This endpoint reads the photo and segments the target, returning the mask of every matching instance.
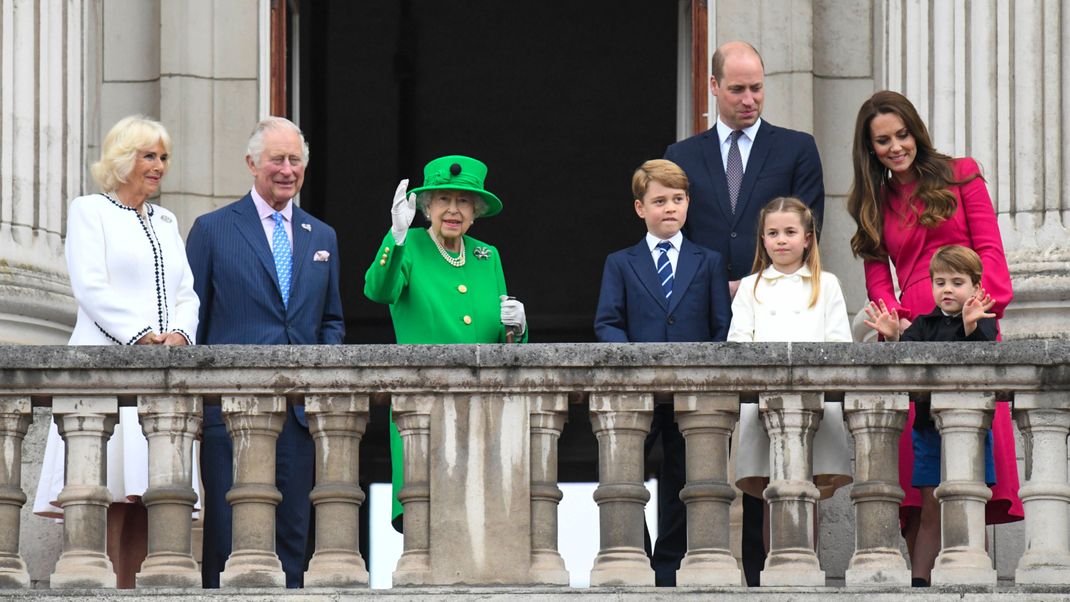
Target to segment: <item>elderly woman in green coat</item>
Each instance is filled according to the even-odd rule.
[[[495,247],[468,236],[467,232],[476,218],[497,215],[503,208],[498,197],[484,188],[487,165],[470,157],[451,155],[432,160],[424,168],[424,186],[407,192],[408,180],[402,180],[395,193],[391,213],[393,223],[365,277],[365,295],[374,302],[389,303],[397,344],[481,344],[502,343],[514,338],[519,342],[527,341],[527,327],[523,304],[508,296],[500,257]],[[392,518],[397,528],[403,510],[396,497],[403,484],[400,435],[391,419],[391,453],[394,496]],[[432,225],[426,229],[409,230],[418,207]]]

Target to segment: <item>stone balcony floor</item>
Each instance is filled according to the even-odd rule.
[[[235,600],[243,602],[321,602],[428,601],[446,600],[488,602],[518,600],[536,600],[549,602],[612,601],[728,600],[734,602],[818,602],[829,600],[868,602],[899,602],[903,600],[922,602],[975,602],[993,600],[1012,602],[1070,602],[1070,591],[1065,587],[998,587],[994,588],[956,587],[920,589],[886,588],[713,588],[691,587],[669,588],[569,588],[510,587],[506,588],[438,587],[434,588],[399,588],[387,590],[340,590],[327,588],[299,590],[271,589],[246,589],[202,591],[156,589],[134,590],[36,590],[0,591],[0,601],[65,599],[121,602],[179,600],[186,602],[215,602],[223,600]]]

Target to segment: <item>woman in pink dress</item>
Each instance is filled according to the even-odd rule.
[[[858,227],[851,241],[853,254],[864,259],[868,297],[873,301],[883,300],[889,309],[896,309],[904,329],[914,317],[931,312],[935,306],[930,285],[929,262],[936,249],[951,244],[969,247],[980,255],[984,268],[982,285],[997,302],[993,310],[999,319],[1012,298],[1011,281],[994,209],[978,164],[971,158],[953,159],[934,150],[927,128],[910,101],[901,94],[882,90],[863,103],[857,118],[853,147],[854,182],[848,199],[848,210]],[[1022,520],[1024,512],[1018,493],[1019,485],[1013,432],[1008,402],[999,402],[992,427],[997,483],[992,487],[993,496],[985,511],[988,525]],[[906,494],[900,512],[916,578],[919,574],[919,561],[931,567],[939,548],[939,533],[919,536],[919,525],[930,520],[930,510],[923,513],[922,495],[911,484],[913,453],[911,435],[915,409],[911,402],[910,417],[900,442],[900,482]],[[895,268],[900,297],[896,299],[889,259]]]

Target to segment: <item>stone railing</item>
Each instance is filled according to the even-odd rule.
[[[34,405],[49,404],[67,447],[67,482],[59,500],[65,511],[63,551],[50,582],[52,588],[114,587],[115,579],[105,551],[106,445],[120,405],[137,403],[149,445],[149,555],[136,579],[139,587],[199,587],[200,579],[191,551],[191,449],[203,402],[219,400],[235,447],[233,553],[223,574],[224,586],[277,586],[282,582],[272,526],[279,495],[273,481],[275,444],[287,403],[304,403],[317,450],[317,484],[311,496],[318,516],[317,548],[305,577],[307,585],[364,587],[368,575],[358,549],[358,455],[372,393],[388,393],[405,448],[405,549],[394,574],[395,586],[567,584],[569,578],[557,549],[557,445],[571,399],[587,399],[599,450],[600,549],[591,574],[591,585],[652,586],[654,577],[643,550],[643,445],[657,394],[670,394],[687,447],[687,484],[682,494],[689,516],[689,550],[678,575],[680,585],[741,586],[741,573],[729,549],[728,442],[742,401],[758,401],[771,441],[771,548],[762,583],[785,586],[825,585],[813,543],[812,510],[819,494],[811,482],[810,446],[826,399],[843,400],[848,427],[855,440],[856,549],[846,576],[848,586],[909,585],[910,575],[899,549],[896,447],[911,395],[929,398],[944,439],[944,481],[936,492],[942,506],[942,549],[933,574],[935,584],[996,585],[996,573],[985,550],[982,442],[998,399],[1014,399],[1014,416],[1025,439],[1026,474],[1020,494],[1026,506],[1025,549],[1016,576],[1017,584],[1070,585],[1070,488],[1067,484],[1067,439],[1070,429],[1070,342],[1039,341],[995,344],[776,344],[242,347],[151,348],[0,347],[0,588],[26,587],[30,579],[19,553],[19,512],[26,499],[20,474],[21,447]]]

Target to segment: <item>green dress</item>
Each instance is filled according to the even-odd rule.
[[[466,235],[463,239],[467,262],[456,268],[443,258],[427,230],[414,229],[409,231],[405,244],[397,245],[389,231],[365,276],[365,295],[374,302],[389,304],[397,343],[402,344],[489,344],[505,342],[505,327],[501,324],[500,296],[507,294],[501,260],[496,248]],[[391,418],[390,435],[392,469],[393,498],[392,520],[403,513],[397,495],[403,485],[402,440]]]

